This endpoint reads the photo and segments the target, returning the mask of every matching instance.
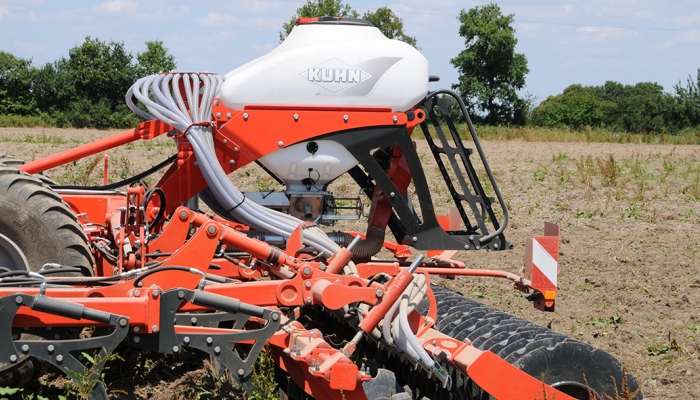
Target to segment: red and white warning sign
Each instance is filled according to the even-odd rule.
[[[558,284],[559,256],[559,228],[556,224],[545,222],[545,235],[534,237],[527,242],[525,255],[524,274],[524,278],[530,280],[532,288],[542,293],[542,298],[535,300],[535,307],[542,310],[553,311]]]

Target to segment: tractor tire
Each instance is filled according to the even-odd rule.
[[[0,166],[13,167],[17,168],[18,167],[25,164],[25,160],[17,159],[9,155],[4,154],[0,154]],[[56,182],[43,173],[33,175],[40,180],[45,184],[49,186],[57,185],[57,182]]]
[[[7,166],[0,166],[0,265],[11,270],[23,270],[38,271],[45,263],[57,263],[64,266],[80,268],[84,276],[92,276],[94,262],[85,233],[68,206],[38,178]],[[41,376],[49,365],[33,357],[22,356],[15,364],[0,364],[0,387],[21,387]]]
[[[79,267],[82,271],[82,275],[92,276],[94,262],[85,233],[71,210],[56,193],[47,188],[40,179],[13,168],[0,166],[0,236],[0,264],[12,270],[23,269],[37,272],[45,263],[56,263],[70,267]],[[3,259],[2,252],[6,254]]]
[[[623,395],[623,386],[627,386],[629,394],[635,394],[626,398],[643,399],[636,380],[629,374],[623,375],[622,365],[616,358],[604,351],[514,316],[467,298],[440,286],[431,285],[437,302],[438,312],[436,329],[445,334],[462,341],[470,340],[472,345],[481,350],[489,350],[521,370],[538,379],[575,398],[587,400],[592,393],[597,398],[617,398],[616,394]],[[462,379],[462,386],[468,386],[473,398],[490,398],[484,393],[475,395],[473,382],[468,379]]]

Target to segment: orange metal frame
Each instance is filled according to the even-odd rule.
[[[241,233],[248,227],[210,217],[179,206],[206,187],[206,182],[197,166],[185,134],[176,132],[178,158],[157,184],[168,200],[164,212],[172,218],[157,228],[161,235],[152,240],[146,240],[145,223],[139,211],[144,188],[129,188],[126,195],[100,195],[64,194],[63,198],[75,213],[80,216],[91,241],[107,240],[120,246],[128,239],[142,242],[139,252],[127,254],[120,248],[116,269],[103,258],[97,257],[95,276],[109,276],[141,268],[150,260],[160,262],[159,267],[184,266],[222,278],[229,278],[229,282],[204,287],[205,291],[264,307],[285,307],[319,304],[332,311],[356,302],[372,306],[358,327],[369,334],[376,326],[413,278],[406,268],[411,249],[393,242],[384,243],[399,261],[357,263],[359,276],[338,275],[352,256],[346,248],[325,263],[296,255],[301,246],[300,231],[290,237],[287,252]],[[410,133],[423,117],[408,121],[406,114],[380,108],[249,106],[242,110],[227,110],[217,98],[214,102],[212,129],[217,157],[224,170],[229,173],[281,148],[332,133],[379,126],[405,126]],[[268,342],[274,358],[306,392],[320,398],[337,399],[365,399],[360,383],[372,378],[361,370],[347,356],[324,341],[320,332],[307,330],[297,322],[290,321]],[[47,289],[45,295],[103,311],[128,316],[132,329],[138,327],[141,334],[157,334],[160,315],[159,292],[175,288],[197,289],[202,275],[190,271],[154,269],[136,288],[131,278],[124,276],[120,282],[108,286],[65,289]],[[448,363],[466,373],[495,398],[529,398],[540,393],[560,399],[570,398],[526,374],[489,352],[482,352],[469,345],[441,334],[432,328],[436,315],[435,298],[429,295],[431,304],[428,316],[412,315],[417,336],[428,352],[445,351]],[[24,165],[20,169],[29,173],[37,173],[141,139],[150,140],[174,129],[160,122],[148,121],[133,129]],[[452,253],[433,252],[436,262],[421,264],[415,273],[449,276],[488,276],[509,279],[520,288],[530,288],[532,283],[515,274],[499,271],[465,269],[464,264],[450,259]],[[34,311],[22,306],[12,326],[88,326],[96,323]],[[405,190],[411,178],[402,152],[392,154],[395,162],[388,173],[400,190]],[[391,213],[391,205],[377,189],[369,223],[385,226]],[[216,254],[226,248],[241,249],[249,255],[232,260]],[[0,297],[16,293],[37,294],[38,288],[0,288]],[[151,221],[160,208],[160,199],[154,198],[145,213]],[[178,312],[207,311],[206,307],[184,302]],[[393,277],[384,285],[369,279],[381,273]],[[195,330],[202,328],[177,326],[177,332]],[[255,280],[275,276],[282,279]],[[225,331],[211,328],[212,333]]]

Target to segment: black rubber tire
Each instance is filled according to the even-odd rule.
[[[37,271],[46,263],[52,262],[71,267],[79,267],[82,271],[82,275],[92,276],[94,261],[85,233],[70,209],[57,194],[50,190],[42,181],[15,168],[0,166],[0,233],[15,244],[21,250],[31,271]],[[0,364],[0,386],[13,387],[21,387],[42,375],[45,371],[48,364],[44,363],[33,357],[23,356],[16,364]],[[17,269],[19,265],[12,265],[10,269]]]
[[[589,399],[588,388],[600,398],[607,395],[614,399],[617,393],[622,393],[622,364],[611,355],[590,345],[565,336],[462,296],[443,287],[431,285],[437,301],[438,311],[436,329],[443,333],[460,340],[470,340],[473,346],[481,350],[489,350],[521,370],[578,399]],[[630,393],[638,391],[638,384],[630,374],[625,374]],[[635,398],[642,399],[641,390]]]
[[[25,164],[25,160],[17,159],[9,155],[4,154],[0,154],[0,166],[13,167],[18,167]],[[56,182],[43,173],[33,175],[40,180],[45,184],[49,186],[56,185],[58,184]]]
[[[23,251],[31,271],[37,271],[46,263],[56,263],[66,266],[80,268],[85,276],[92,275],[94,260],[84,231],[71,210],[63,201],[59,195],[49,189],[37,178],[10,167],[0,167],[0,232],[15,243]]]

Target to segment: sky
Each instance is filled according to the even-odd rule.
[[[68,56],[68,50],[82,43],[87,36],[105,41],[123,42],[132,55],[146,50],[145,41],[161,40],[175,57],[180,71],[210,71],[224,74],[274,49],[278,45],[280,28],[306,0],[200,0],[196,2],[177,0],[112,0],[102,1],[0,0],[0,49],[22,58],[31,58],[36,66]],[[583,0],[579,1],[510,0],[498,2],[504,14],[514,14],[518,53],[525,53],[530,71],[521,94],[533,96],[539,101],[560,93],[570,84],[600,85],[609,80],[630,84],[641,82],[658,82],[669,93],[680,81],[684,86],[689,75],[696,79],[700,65],[700,2],[693,0],[644,1],[640,0]],[[360,13],[388,5],[403,21],[405,33],[416,38],[421,51],[428,60],[431,74],[440,76],[440,82],[431,84],[431,89],[448,88],[459,79],[457,71],[450,62],[466,45],[459,35],[459,12],[488,2],[465,0],[405,0],[393,3],[370,0],[345,0]]]

